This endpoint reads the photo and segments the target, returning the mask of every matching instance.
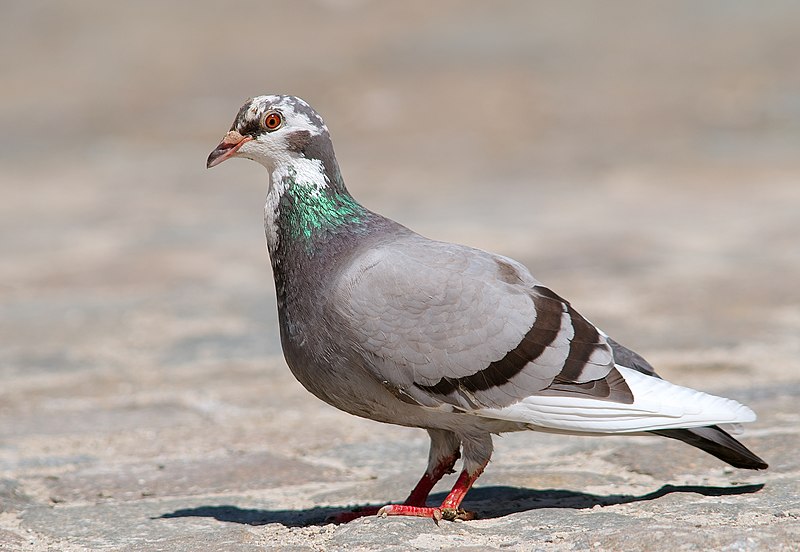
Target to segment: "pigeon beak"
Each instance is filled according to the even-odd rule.
[[[212,151],[207,160],[207,168],[211,168],[221,163],[225,160],[235,155],[241,146],[254,138],[250,136],[243,136],[234,130],[230,130],[225,136],[218,146]]]

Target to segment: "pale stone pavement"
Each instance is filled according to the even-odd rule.
[[[800,9],[795,2],[611,2],[578,4],[423,2],[386,3],[351,0],[275,3],[5,3],[0,21],[0,123],[0,542],[1,551],[482,550],[797,550],[800,539],[798,436],[800,385]],[[254,164],[236,160],[206,172],[203,164],[247,96],[270,92],[301,94],[326,116],[350,190],[367,205],[431,237],[465,243],[515,257],[611,335],[646,356],[667,379],[744,401],[760,414],[741,439],[771,464],[766,472],[737,471],[686,445],[658,438],[581,438],[529,433],[498,437],[493,461],[464,504],[482,519],[436,526],[430,520],[370,518],[339,526],[324,523],[327,516],[352,505],[402,500],[426,465],[425,432],[379,424],[342,414],[306,393],[287,371],[280,354],[273,290],[261,224],[266,175]],[[452,475],[437,488],[438,499],[452,482]]]

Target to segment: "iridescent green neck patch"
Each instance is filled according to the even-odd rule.
[[[321,187],[315,184],[296,181],[296,175],[292,171],[285,178],[285,190],[280,199],[278,210],[278,226],[286,238],[300,242],[309,247],[313,238],[323,232],[347,225],[358,225],[364,221],[369,212],[358,203],[345,191],[336,190],[330,187]]]

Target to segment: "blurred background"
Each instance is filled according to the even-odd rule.
[[[264,466],[264,455],[332,454],[329,445],[406,437],[404,431],[347,418],[306,395],[281,363],[272,278],[264,245],[262,205],[268,181],[261,166],[236,160],[208,172],[204,162],[248,96],[287,92],[307,99],[327,120],[349,190],[365,205],[434,238],[464,243],[515,257],[608,333],[656,362],[667,377],[712,390],[778,385],[797,390],[800,379],[800,4],[789,1],[576,2],[572,3],[342,0],[113,3],[89,0],[78,2],[1,2],[0,35],[0,402],[0,472],[26,505],[137,498],[144,479],[152,496],[217,492],[216,484],[202,479],[181,485],[138,473],[126,483],[98,477],[112,466],[136,468],[144,458],[179,458],[183,464],[236,449]],[[254,487],[243,473],[234,474],[222,489]],[[309,429],[303,422],[316,412],[321,420]],[[424,455],[397,470],[424,464]]]

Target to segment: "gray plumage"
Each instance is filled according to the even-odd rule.
[[[283,350],[289,367],[300,382],[317,397],[346,412],[384,422],[429,429],[432,443],[427,475],[463,452],[465,473],[478,475],[491,456],[491,433],[529,429],[574,433],[656,433],[688,442],[736,466],[759,469],[767,465],[716,425],[755,420],[751,410],[735,402],[670,384],[659,378],[647,360],[607,337],[563,299],[535,279],[524,266],[511,259],[469,247],[430,240],[361,206],[348,192],[341,176],[327,129],[319,115],[302,100],[288,96],[260,96],[244,104],[225,139],[209,157],[209,167],[233,156],[254,159],[266,167],[271,181],[264,213],[267,239],[275,279]]]

